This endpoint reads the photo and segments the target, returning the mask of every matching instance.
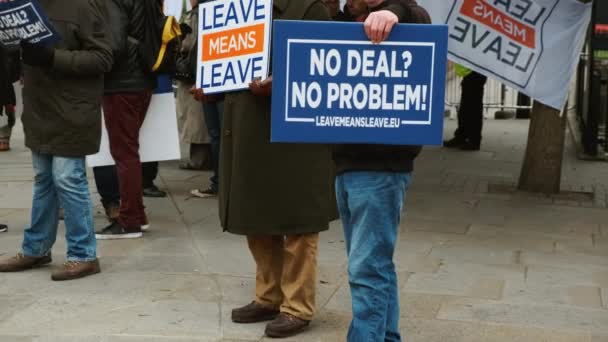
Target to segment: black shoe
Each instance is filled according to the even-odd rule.
[[[479,151],[480,149],[480,143],[473,143],[469,141],[468,141],[461,146],[460,145],[460,149],[466,151]]]
[[[443,146],[447,148],[460,148],[467,142],[463,139],[458,137],[456,137],[452,139],[444,142]]]
[[[8,230],[8,226],[3,224],[0,224],[0,233],[7,232]]]
[[[96,232],[96,239],[101,240],[127,239],[132,239],[141,238],[143,235],[141,228],[134,229],[132,230],[128,230],[118,222],[113,222],[112,224],[100,231]]]
[[[146,197],[159,198],[163,198],[167,196],[166,192],[161,190],[157,187],[154,185],[151,186],[143,188],[143,196]]]

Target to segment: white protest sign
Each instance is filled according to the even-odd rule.
[[[147,115],[143,124],[140,130],[140,156],[141,162],[176,160],[181,158],[177,122],[175,102],[173,93],[162,93],[153,95]],[[91,167],[114,165],[115,163],[110,153],[109,143],[107,131],[103,119],[102,138],[100,147],[100,151],[96,154],[87,157],[87,164]]]
[[[256,78],[267,78],[269,70],[270,33],[272,21],[272,0],[219,0],[209,2],[199,5],[198,58],[197,81],[198,88],[203,88],[207,94],[246,89],[249,83]]]
[[[175,17],[178,22],[181,20],[181,15],[182,17],[184,3],[183,0],[164,0],[163,5],[163,10],[165,15]],[[188,0],[188,4],[189,3],[191,2]]]
[[[503,82],[553,108],[562,109],[565,103],[571,79],[574,73],[584,41],[591,15],[591,3],[585,4],[576,0],[419,0],[419,4],[429,11],[434,23],[446,23],[449,27],[449,38],[448,57],[455,62]]]

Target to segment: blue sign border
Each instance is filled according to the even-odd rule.
[[[441,145],[443,140],[443,120],[445,93],[445,83],[447,63],[447,45],[448,29],[447,25],[428,25],[406,24],[395,26],[388,40],[380,45],[433,45],[434,63],[432,77],[432,96],[429,103],[432,108],[430,120],[417,122],[403,121],[399,128],[319,127],[309,118],[289,118],[286,109],[289,96],[287,86],[289,77],[288,72],[289,63],[294,60],[294,56],[290,56],[288,51],[290,42],[315,42],[322,44],[342,43],[346,41],[367,46],[371,44],[364,31],[362,23],[314,22],[310,21],[302,22],[276,20],[274,24],[273,45],[273,70],[272,123],[271,142],[334,143],[357,143],[407,145]]]

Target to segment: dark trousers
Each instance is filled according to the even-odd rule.
[[[116,170],[119,180],[120,206],[118,222],[126,228],[139,228],[145,221],[142,186],[142,170],[139,153],[139,133],[147,112],[151,98],[151,91],[114,94],[104,96],[103,101],[104,118],[108,133],[111,154],[116,164]]]
[[[213,102],[203,103],[203,108],[207,127],[211,140],[211,149],[213,174],[210,180],[211,183],[210,188],[217,192],[219,187],[219,163],[221,135],[221,127],[223,108],[223,101],[219,101],[217,102]]]
[[[93,170],[94,176],[98,193],[101,197],[101,201],[104,207],[115,205],[120,205],[120,196],[119,181],[115,165],[110,165],[108,166],[94,167]],[[142,183],[144,188],[152,185],[158,174],[158,162],[147,162],[142,164]]]
[[[476,72],[472,72],[464,78],[461,84],[461,101],[458,113],[458,128],[455,133],[455,137],[469,142],[475,144],[481,144],[483,121],[483,105],[484,89],[487,77]]]

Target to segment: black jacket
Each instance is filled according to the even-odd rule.
[[[156,86],[156,81],[154,75],[149,71],[145,70],[140,56],[139,45],[144,39],[146,25],[145,10],[145,6],[160,4],[157,0],[109,0],[107,4],[110,21],[110,26],[112,41],[112,48],[114,56],[114,64],[112,70],[105,77],[104,89],[106,94],[130,92],[137,92],[149,90],[153,90]]]
[[[421,150],[421,146],[370,145],[372,144],[346,144],[342,145],[335,145],[333,149],[333,158],[337,169],[337,173],[340,174],[351,171],[372,171],[395,172],[411,172],[413,169],[414,160],[419,154]],[[389,10],[396,14],[399,18],[399,23],[430,23],[430,18],[424,9],[418,6],[414,0],[388,0],[378,7],[369,10],[373,11],[384,10]]]
[[[7,105],[16,105],[16,99],[14,89],[12,84],[18,80],[20,76],[19,50],[8,50],[0,44],[0,106]]]

